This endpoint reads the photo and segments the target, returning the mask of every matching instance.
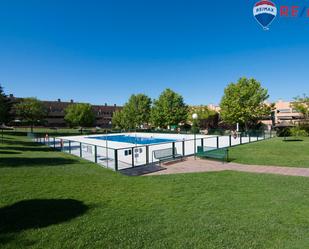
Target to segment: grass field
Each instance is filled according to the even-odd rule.
[[[309,167],[309,137],[303,137],[302,140],[304,141],[283,141],[283,138],[277,138],[273,139],[245,145],[234,147],[230,149],[230,156],[232,161],[245,164],[268,165],[280,166],[299,167]]]
[[[230,249],[267,248],[294,249],[309,248],[309,178],[230,172],[204,173],[145,177],[128,177],[108,170],[73,156],[53,151],[48,148],[29,142],[25,137],[5,135],[5,144],[0,145],[0,248],[7,248],[96,248],[191,248]]]

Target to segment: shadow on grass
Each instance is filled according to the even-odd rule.
[[[11,145],[15,145],[30,146],[41,146],[41,145],[32,141],[27,141],[15,140],[11,140],[4,138],[6,139],[3,139],[4,144]],[[1,138],[0,141],[1,142],[2,142]]]
[[[50,147],[36,146],[29,146],[25,147],[19,146],[8,146],[7,149],[18,151],[34,151],[38,152],[38,151],[43,152],[56,151]]]
[[[82,215],[88,211],[89,207],[82,202],[77,200],[71,199],[32,199],[30,200],[23,200],[15,203],[11,205],[0,208],[0,234],[13,233],[17,233],[27,229],[43,228],[52,225],[61,223],[72,219]]]
[[[284,139],[283,142],[300,142],[304,140],[301,139]]]
[[[27,134],[27,132],[25,131],[20,131],[22,132],[16,131],[4,131],[4,135],[19,136],[26,136]]]
[[[21,154],[21,152],[11,151],[4,150],[0,150],[0,155],[3,154]]]
[[[78,160],[65,158],[53,158],[49,157],[43,158],[38,157],[34,158],[18,157],[8,157],[4,158],[0,158],[0,167],[34,167],[55,166],[63,166],[76,163],[80,163]]]

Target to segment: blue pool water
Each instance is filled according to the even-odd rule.
[[[105,136],[87,137],[90,139],[94,139],[99,140],[119,142],[137,144],[144,144],[142,145],[150,144],[154,144],[168,142],[173,142],[177,140],[169,139],[158,138],[146,137],[131,136],[125,135],[112,135],[110,136]]]

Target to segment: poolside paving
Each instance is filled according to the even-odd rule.
[[[195,157],[189,157],[184,160],[179,162],[165,164],[160,166],[156,165],[152,165],[143,167],[139,167],[127,170],[122,173],[133,176],[142,175],[160,175],[173,174],[184,173],[207,172],[212,172],[225,171],[227,170],[244,172],[259,173],[273,174],[293,176],[300,176],[309,177],[309,168],[284,167],[274,166],[249,165],[234,163],[224,163],[217,161],[194,158]]]

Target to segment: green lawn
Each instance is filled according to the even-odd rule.
[[[283,138],[278,138],[262,141],[255,143],[234,147],[230,149],[230,157],[233,162],[241,163],[245,164],[268,165],[282,166],[299,167],[309,167],[309,138],[307,137],[302,138],[304,141],[283,141]]]
[[[230,172],[204,173],[145,177],[128,177],[102,168],[94,164],[69,155],[54,151],[27,141],[24,137],[5,136],[5,144],[0,146],[0,248],[89,248],[199,248],[259,249],[263,248],[294,249],[309,248],[309,178]]]

